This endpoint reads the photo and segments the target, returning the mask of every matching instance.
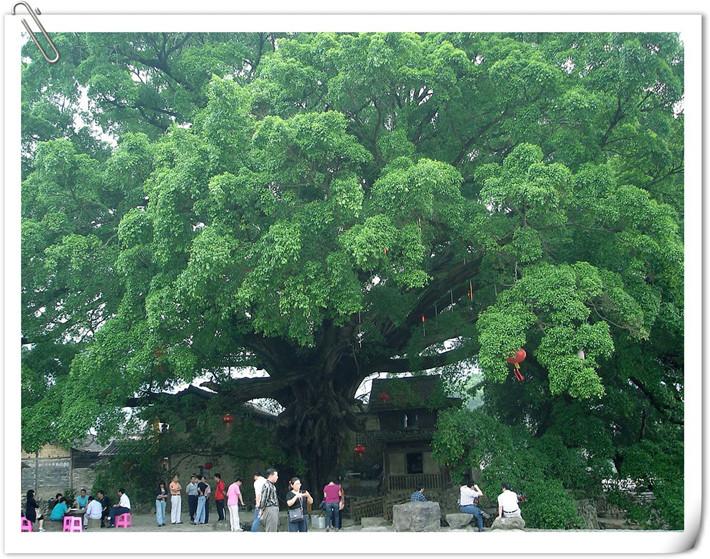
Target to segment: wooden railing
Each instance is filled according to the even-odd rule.
[[[383,516],[383,497],[377,496],[378,497],[362,498],[351,498],[349,505],[350,515],[354,522],[358,523],[364,517],[378,517]]]
[[[387,478],[387,491],[415,490],[422,487],[431,489],[436,488],[443,488],[448,486],[450,482],[448,474],[439,473],[441,474],[409,474],[389,475]]]

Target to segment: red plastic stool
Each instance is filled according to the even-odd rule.
[[[21,516],[21,532],[32,532],[33,530],[33,526],[32,522],[28,520],[25,516]]]
[[[131,513],[124,513],[116,516],[114,521],[116,528],[125,528],[132,527],[132,517]]]
[[[83,524],[82,517],[66,516],[63,519],[63,532],[83,532]]]

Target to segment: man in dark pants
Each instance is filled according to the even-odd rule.
[[[186,491],[188,498],[190,520],[194,523],[195,519],[195,514],[197,509],[198,497],[198,490],[197,485],[198,483],[196,474],[192,473],[190,483],[186,486]]]
[[[108,496],[107,497],[102,489],[97,492],[97,500],[101,503],[102,511],[101,524],[101,528],[105,528],[107,524],[107,518],[108,518],[111,505],[111,502]]]
[[[225,508],[226,488],[225,483],[222,479],[221,474],[217,473],[215,475],[215,490],[214,495],[216,507],[218,515],[218,522],[221,522],[225,520]]]
[[[130,513],[131,507],[130,501],[128,496],[123,488],[118,489],[119,504],[115,506],[111,507],[108,516],[109,521],[108,528],[113,528],[115,525],[115,517],[126,513]]]

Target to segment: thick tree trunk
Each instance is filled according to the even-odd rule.
[[[357,431],[362,427],[356,415],[357,407],[353,395],[360,381],[354,370],[340,370],[336,371],[304,371],[301,380],[292,383],[279,400],[286,407],[279,420],[278,438],[290,462],[302,460],[308,470],[297,474],[304,477],[305,485],[316,499],[320,497],[321,488],[342,469],[343,465],[339,461],[348,430]]]

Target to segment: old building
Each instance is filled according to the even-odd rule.
[[[353,468],[363,480],[378,478],[378,492],[385,493],[392,491],[413,489],[421,484],[429,488],[444,487],[449,484],[449,473],[432,458],[431,442],[436,426],[438,412],[461,401],[446,395],[439,375],[427,375],[373,380],[364,420],[365,430],[355,435]]]

